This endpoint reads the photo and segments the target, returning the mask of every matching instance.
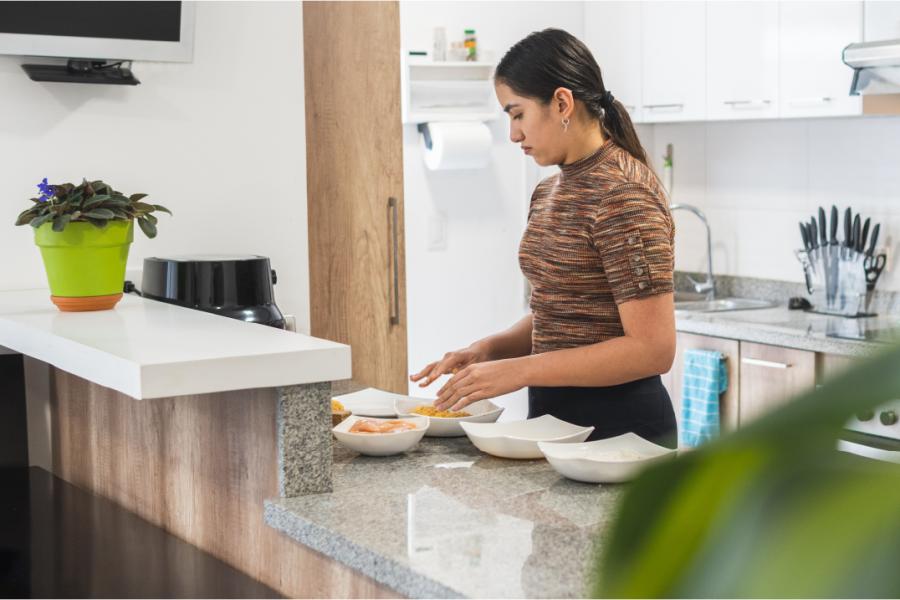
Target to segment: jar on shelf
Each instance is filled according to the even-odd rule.
[[[464,41],[464,45],[466,49],[466,61],[478,61],[477,41],[474,29],[464,29],[465,36]]]

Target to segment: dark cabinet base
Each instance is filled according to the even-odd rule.
[[[279,598],[278,593],[203,551],[179,539],[108,500],[84,491],[36,467],[0,469],[0,597],[49,598]]]
[[[22,355],[0,355],[0,467],[28,467],[27,436],[27,427],[23,359]]]

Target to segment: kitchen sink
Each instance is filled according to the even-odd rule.
[[[675,311],[702,312],[719,312],[771,308],[776,306],[776,303],[764,300],[740,298],[723,298],[712,300],[676,300],[675,305]]]

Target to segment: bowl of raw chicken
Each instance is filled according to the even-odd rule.
[[[396,419],[363,417],[352,415],[333,427],[332,431],[338,442],[354,451],[370,456],[389,456],[404,452],[414,447],[421,440],[429,426],[429,418],[422,416],[415,416]]]

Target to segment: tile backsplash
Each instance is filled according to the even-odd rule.
[[[849,118],[662,124],[641,128],[642,138],[658,172],[662,171],[662,159],[667,143],[674,145],[674,181],[672,201],[697,205],[706,213],[712,230],[715,273],[801,283],[804,277],[793,251],[801,246],[798,221],[809,218],[818,207],[836,205],[841,211],[848,206],[882,224],[879,245],[888,255],[888,266],[879,283],[879,290],[900,291],[900,279],[896,265],[900,243],[900,117],[859,117]],[[704,271],[705,233],[698,219],[687,212],[676,213],[676,267],[681,270]]]

